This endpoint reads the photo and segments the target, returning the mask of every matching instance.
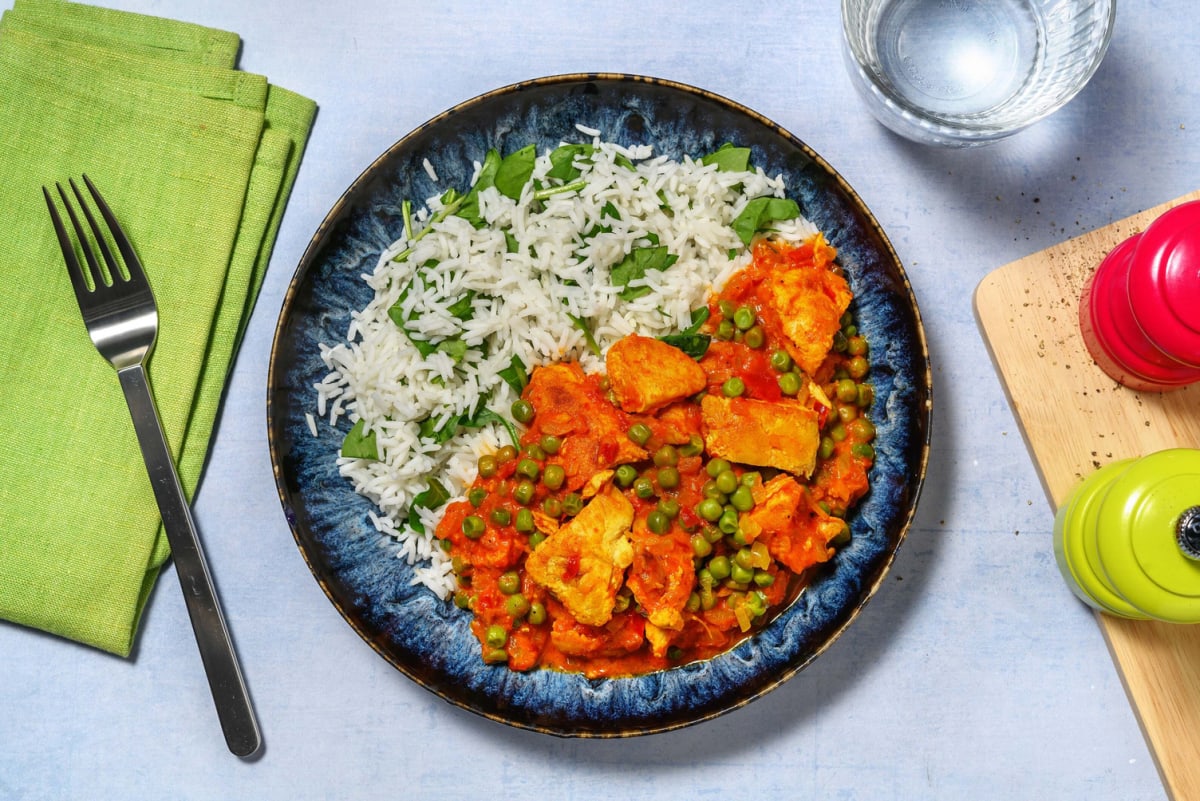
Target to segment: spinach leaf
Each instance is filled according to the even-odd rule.
[[[427,489],[415,496],[409,507],[407,522],[410,528],[419,533],[425,533],[425,529],[417,512],[419,508],[437,509],[450,499],[450,494],[442,484],[435,479],[430,478],[428,482]]]
[[[550,153],[551,168],[547,173],[547,177],[567,182],[577,179],[581,173],[575,162],[578,157],[590,158],[594,151],[594,147],[589,144],[566,144],[561,145]]]
[[[789,220],[798,217],[800,213],[798,204],[790,198],[761,197],[750,201],[734,221],[731,226],[744,244],[749,245],[753,238],[754,234],[768,226],[771,222]]]
[[[730,143],[725,143],[717,150],[701,158],[700,162],[704,165],[715,165],[719,171],[736,172],[743,172],[749,170],[750,149],[746,147],[736,147]]]
[[[462,340],[455,338],[440,341],[435,347],[433,351],[447,353],[455,364],[461,363],[465,356],[469,346]]]
[[[461,426],[469,428],[478,428],[491,423],[499,424],[506,430],[514,447],[520,449],[519,435],[513,424],[509,420],[482,405],[479,409],[471,418],[461,421]]]
[[[463,297],[448,306],[447,311],[453,316],[460,320],[465,321],[471,320],[473,316],[473,311],[472,302],[478,294],[473,290],[468,290]]]
[[[511,386],[518,395],[521,394],[528,383],[529,377],[526,366],[519,356],[514,354],[511,359],[509,367],[499,370],[498,375],[507,383]]]
[[[618,296],[622,299],[628,301],[644,296],[651,291],[647,286],[628,286],[632,281],[644,278],[648,270],[666,270],[677,260],[677,256],[669,253],[666,246],[655,245],[650,247],[635,248],[619,263],[612,268],[610,278],[614,285],[624,287]],[[656,237],[651,241],[657,241]]]
[[[494,178],[494,185],[500,193],[514,200],[518,200],[524,187],[528,182],[532,174],[536,158],[535,146],[530,144],[510,154],[502,159],[497,168]]]
[[[494,185],[495,177],[501,162],[499,154],[495,149],[489,149],[486,154],[478,176],[474,184],[465,197],[457,212],[460,217],[467,220],[477,227],[484,224],[479,206],[479,193],[483,190]]]
[[[603,354],[586,320],[582,318],[568,313],[567,316],[571,321],[573,326],[583,333],[589,351],[598,357]]]
[[[379,460],[379,455],[375,431],[365,433],[365,421],[360,419],[354,425],[344,438],[341,449],[341,456],[348,458]]]
[[[660,341],[675,347],[698,361],[705,355],[711,342],[711,336],[697,333],[689,334],[680,333],[660,336]]]

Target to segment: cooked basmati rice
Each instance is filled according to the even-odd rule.
[[[505,429],[495,424],[463,429],[442,444],[421,435],[422,422],[435,429],[476,410],[481,403],[506,418],[517,393],[500,375],[515,355],[529,368],[563,360],[578,360],[588,372],[603,370],[603,356],[595,354],[572,317],[585,322],[602,355],[613,341],[633,332],[655,337],[689,327],[692,313],[735,271],[749,262],[749,250],[729,226],[750,200],[763,196],[784,197],[782,177],[769,177],[760,170],[730,173],[685,156],[680,162],[653,154],[649,146],[630,148],[601,141],[599,131],[577,125],[595,148],[589,159],[577,161],[583,188],[534,201],[532,186],[552,168],[548,152],[537,157],[532,178],[516,202],[490,186],[479,193],[479,210],[487,225],[477,228],[460,216],[435,217],[444,208],[441,197],[429,198],[413,218],[429,228],[418,240],[400,239],[382,253],[373,274],[362,276],[376,294],[366,308],[352,315],[345,341],[320,349],[330,373],[317,385],[318,415],[333,427],[344,413],[375,434],[380,459],[337,458],[340,472],[380,510],[370,518],[379,532],[399,543],[399,555],[414,566],[414,579],[445,599],[456,587],[449,560],[430,533],[415,531],[409,523],[410,506],[433,476],[457,499],[476,476],[477,458],[507,443]],[[634,249],[656,241],[679,259],[666,270],[648,270],[627,287],[646,286],[649,293],[624,301],[609,272]],[[388,312],[396,304],[410,333],[433,342],[452,337],[467,345],[458,363],[448,351],[422,354]],[[778,236],[795,242],[808,238],[817,230],[802,217],[775,225]],[[433,532],[445,506],[414,509],[424,532]],[[619,210],[618,218],[604,212],[609,202]],[[460,312],[465,298],[470,298],[470,315]]]

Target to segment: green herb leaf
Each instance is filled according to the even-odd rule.
[[[730,143],[725,143],[717,150],[701,158],[701,165],[715,165],[719,171],[736,172],[743,172],[749,170],[750,149],[746,147],[736,147]]]
[[[503,158],[498,167],[494,179],[494,185],[500,193],[514,200],[519,199],[523,189],[530,179],[533,171],[536,159],[536,152],[534,144],[530,144],[514,152]]]
[[[679,334],[664,335],[658,338],[663,342],[677,348],[693,358],[698,360],[704,356],[708,349],[712,338],[706,334],[690,333],[681,333]]]
[[[528,384],[529,378],[527,367],[518,355],[514,354],[511,359],[509,367],[499,370],[498,375],[513,388],[516,393],[520,395]]]
[[[460,320],[465,321],[471,320],[473,316],[473,311],[472,302],[478,294],[473,290],[468,290],[463,297],[459,299],[447,307],[447,311],[453,316]]]
[[[481,191],[494,185],[495,176],[501,162],[500,154],[494,149],[489,149],[486,154],[478,176],[457,212],[459,216],[477,226],[485,224],[480,211],[478,196]]]
[[[379,460],[379,455],[375,431],[365,433],[365,421],[360,419],[354,425],[344,438],[341,449],[341,456],[349,458]]]
[[[567,316],[571,321],[573,326],[582,332],[589,350],[596,356],[601,356],[602,352],[586,320],[582,318],[568,313]]]
[[[425,529],[417,512],[419,508],[438,509],[450,499],[450,494],[442,484],[435,479],[428,479],[427,489],[415,496],[409,508],[407,522],[410,528],[419,533],[425,533]]]
[[[575,180],[582,173],[575,165],[576,158],[582,155],[585,159],[591,157],[595,148],[589,144],[567,144],[561,145],[550,153],[551,168],[547,173],[547,177],[566,182]]]
[[[490,423],[500,424],[507,432],[514,446],[520,448],[519,435],[513,424],[502,416],[482,405],[479,410],[468,420],[462,422],[463,427],[476,428],[481,427]]]
[[[469,346],[462,340],[457,338],[442,340],[435,347],[434,351],[445,353],[449,355],[455,364],[461,363],[465,356]]]
[[[745,208],[732,223],[732,227],[744,244],[749,245],[757,232],[763,230],[772,222],[794,219],[801,213],[798,205],[792,198],[760,197],[749,202]]]
[[[614,285],[624,287],[618,296],[627,301],[644,296],[651,291],[647,286],[628,286],[632,281],[642,279],[649,270],[666,270],[677,260],[677,256],[669,253],[666,246],[657,245],[652,247],[635,248],[619,263],[612,268],[610,279]]]

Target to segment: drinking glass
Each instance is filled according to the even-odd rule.
[[[1055,112],[1077,94],[1096,71],[1108,47],[1115,18],[1115,0],[842,0],[844,57],[854,85],[876,118],[891,130],[921,143],[961,147],[985,144],[1008,136]]]

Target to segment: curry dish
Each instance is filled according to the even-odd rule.
[[[752,634],[801,591],[811,575],[850,535],[845,515],[868,490],[868,473],[874,458],[867,348],[848,311],[852,295],[835,262],[836,252],[819,235],[798,246],[762,238],[754,242],[752,262],[731,277],[685,340],[629,335],[613,344],[605,356],[606,374],[588,374],[574,361],[536,368],[512,413],[526,427],[520,442],[479,458],[478,477],[463,500],[450,504],[435,533],[449,551],[458,582],[455,604],[470,610],[484,660],[521,671],[546,667],[598,677],[640,674],[714,656]]]

